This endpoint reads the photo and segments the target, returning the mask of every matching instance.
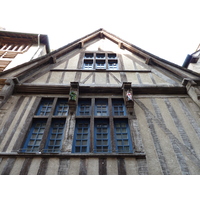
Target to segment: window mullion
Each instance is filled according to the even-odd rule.
[[[111,144],[112,152],[115,152],[115,147],[114,132],[114,127],[112,109],[112,100],[110,97],[108,100],[108,106],[110,115],[109,116],[110,130],[110,136],[111,142],[110,140]]]
[[[45,129],[44,133],[40,146],[40,150],[44,149],[46,143],[46,139],[47,140],[51,125],[52,121],[53,114],[55,109],[57,100],[59,98],[55,97],[53,102],[51,112],[49,113]]]
[[[105,56],[106,68],[107,69],[109,69],[108,64],[108,54],[106,52]]]
[[[91,101],[91,110],[90,125],[90,152],[93,152],[94,148],[94,115],[95,109],[94,111],[95,105],[95,98],[92,98]]]
[[[93,62],[93,69],[96,69],[96,53],[94,53]]]

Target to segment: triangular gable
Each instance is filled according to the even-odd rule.
[[[70,53],[76,49],[84,48],[88,49],[84,46],[87,46],[91,43],[99,40],[103,38],[109,39],[111,41],[116,44],[117,44],[120,49],[124,49],[130,52],[134,55],[136,55],[143,60],[149,65],[153,65],[154,64],[160,66],[162,66],[164,70],[165,69],[182,77],[182,76],[195,77],[199,75],[190,71],[191,70],[184,69],[179,66],[175,64],[160,58],[132,44],[127,42],[112,34],[108,32],[103,29],[100,29],[82,38],[75,41],[56,50],[46,55],[28,62],[21,65],[17,66],[13,69],[0,73],[0,77],[7,77],[12,75],[13,76],[18,77],[19,81],[23,81],[25,75],[26,79],[28,74],[29,76],[30,70],[34,70],[34,72],[39,71],[43,68],[48,64],[60,62],[60,58],[64,55]],[[24,74],[24,76],[21,75]]]
[[[113,86],[122,87],[123,82],[131,82],[133,87],[140,87],[140,92],[142,87],[146,87],[145,91],[150,91],[147,87],[161,87],[165,88],[174,87],[176,92],[185,92],[185,86],[181,83],[188,84],[184,80],[194,79],[198,81],[200,78],[199,74],[183,68],[175,64],[158,57],[108,32],[103,29],[100,29],[86,36],[60,48],[46,55],[28,62],[6,71],[0,74],[0,79],[5,79],[15,77],[15,82],[19,91],[23,90],[23,84],[28,85],[26,84],[49,85],[53,84],[69,86],[71,82],[79,82],[80,85],[90,85],[92,84],[100,87]],[[75,67],[79,66],[79,70],[81,70],[81,63],[85,52],[94,50],[99,52],[108,51],[119,53],[119,59],[121,70],[117,71],[94,71],[87,70],[83,71],[76,71]],[[109,49],[109,44],[111,48]]]

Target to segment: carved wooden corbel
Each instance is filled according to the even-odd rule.
[[[152,58],[151,57],[147,57],[145,61],[145,64],[150,65],[151,65]]]
[[[69,111],[71,115],[72,114],[76,111],[77,101],[78,103],[79,88],[79,83],[77,82],[72,82],[69,84],[71,84],[70,88],[69,97],[68,103],[69,107]]]
[[[119,42],[118,45],[120,49],[124,49],[124,46],[122,42]]]
[[[82,42],[84,41],[80,42],[78,46],[80,49],[84,47],[84,42]]]
[[[57,61],[56,56],[51,56],[50,58],[50,62],[51,64],[55,64]]]
[[[123,92],[123,96],[126,108],[127,108],[127,112],[132,115],[133,114],[134,104],[133,98],[133,94],[131,86],[131,82],[124,82],[122,86]]]

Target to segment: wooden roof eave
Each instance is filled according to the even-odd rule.
[[[99,32],[101,29],[98,30],[84,37],[66,45],[50,53],[40,57],[27,62],[17,66],[11,69],[4,71],[0,73],[0,77],[9,77],[10,74],[12,74],[12,76],[16,77],[21,81],[23,80],[19,78],[22,77],[26,76],[26,72],[30,74],[30,70],[34,70],[36,68],[40,65],[49,64],[47,63],[52,63],[52,60],[55,60],[54,61],[65,54],[70,52],[74,50],[74,49],[81,48],[81,43],[86,43],[98,37],[99,36]],[[23,71],[17,72],[24,67]]]
[[[36,44],[38,44],[38,35],[40,38],[40,44],[44,44],[46,47],[47,54],[48,53],[50,53],[50,48],[48,36],[44,34],[25,33],[19,32],[4,31],[0,31],[0,36],[1,40],[4,40],[5,39],[9,41],[9,40],[18,39],[18,41],[24,41],[26,43],[31,43],[29,42]]]
[[[103,30],[103,34],[105,37],[119,45],[122,49],[125,49],[129,51],[134,54],[138,55],[139,56],[147,61],[149,65],[153,65],[155,64],[164,69],[170,72],[180,79],[181,80],[183,80],[185,78],[196,78],[196,79],[200,78],[200,75],[197,73],[182,67],[178,65],[161,58],[142,49],[120,38],[112,34],[107,32],[108,31]]]

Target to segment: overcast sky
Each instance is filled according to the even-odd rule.
[[[147,51],[171,62],[182,65],[187,54],[193,53],[196,49],[200,42],[199,7],[199,0],[191,0],[187,1],[183,0],[126,0],[119,1],[113,0],[56,0],[57,1],[37,0],[32,1],[24,0],[6,0],[1,2],[0,7],[0,27],[4,27],[8,31],[25,32],[47,34],[49,38],[51,49],[56,49],[99,29],[102,28],[135,45]]]

